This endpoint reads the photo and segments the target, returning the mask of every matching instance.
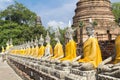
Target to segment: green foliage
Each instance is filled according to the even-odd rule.
[[[113,3],[112,6],[113,11],[112,9],[112,11],[115,17],[115,21],[118,23],[119,23],[120,13],[120,2],[116,2],[118,3]]]
[[[40,36],[42,33],[44,37],[46,32],[46,31],[44,27],[40,25],[38,26],[33,25],[35,22],[36,14],[28,9],[26,7],[19,3],[15,2],[15,4],[13,4],[7,7],[5,10],[1,11],[0,12],[0,38],[1,44],[0,42],[0,47],[4,46],[4,47],[6,46],[6,42],[11,38],[13,39],[13,45],[18,45],[23,43],[24,42],[29,41],[32,39],[30,38],[35,39],[35,37],[36,35],[39,39],[40,37]]]
[[[81,22],[80,20],[79,25],[80,28],[84,26],[84,22],[82,20]]]
[[[99,24],[95,21],[92,22],[94,23],[92,23],[94,27],[98,25]]]
[[[31,11],[27,8],[24,6],[22,6],[24,5],[17,2],[14,2],[16,3],[9,6],[4,10],[0,12],[0,18],[3,19],[17,23],[21,25],[24,24],[31,26],[33,26],[34,22],[35,24],[36,14],[35,13]]]
[[[4,47],[6,46],[6,42],[11,38],[13,39],[13,45],[18,45],[23,43],[24,42],[32,40],[30,39],[35,39],[35,37],[38,37],[39,40],[41,34],[43,34],[44,39],[47,33],[48,30],[50,33],[51,41],[51,45],[54,46],[55,46],[56,43],[54,39],[54,31],[52,27],[50,27],[46,30],[43,26],[39,25],[34,26],[36,25],[34,25],[35,21],[36,15],[35,13],[31,11],[21,4],[17,2],[14,3],[16,4],[13,4],[7,7],[5,10],[1,11],[0,12],[0,40],[1,44],[0,42],[0,47],[4,46]],[[65,45],[65,41],[64,38],[65,30],[67,29],[61,29],[59,28],[61,35],[60,39],[61,43]]]

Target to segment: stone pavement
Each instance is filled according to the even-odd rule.
[[[0,80],[22,80],[14,71],[6,62],[2,62],[1,57],[0,58]]]

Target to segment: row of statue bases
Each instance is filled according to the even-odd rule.
[[[120,78],[120,75],[116,75],[116,72],[119,72],[120,74],[120,40],[120,36],[118,35],[115,41],[115,51],[112,56],[111,56],[103,61],[101,51],[97,40],[94,36],[94,30],[91,19],[89,20],[89,24],[86,28],[86,29],[88,35],[88,39],[84,42],[83,49],[83,54],[78,56],[76,54],[76,47],[77,49],[76,43],[73,39],[73,35],[74,31],[71,27],[71,25],[69,22],[69,26],[66,31],[65,37],[69,39],[65,47],[65,52],[63,52],[63,48],[61,43],[60,42],[59,37],[60,39],[60,33],[58,29],[55,32],[55,36],[56,44],[53,51],[51,44],[50,43],[50,37],[48,32],[45,39],[45,41],[47,44],[46,46],[42,45],[44,44],[44,40],[42,36],[42,34],[39,40],[37,38],[33,41],[34,40],[30,40],[32,41],[25,44],[17,46],[13,46],[11,41],[10,39],[10,44],[7,43],[7,45],[6,50],[2,49],[2,53],[7,54],[5,53],[12,55],[21,56],[25,58],[27,57],[36,59],[42,61],[47,61],[53,63],[59,63],[59,65],[70,66],[73,68],[78,69],[84,71],[88,71],[97,69],[98,71],[99,72],[106,75],[113,76],[117,78]],[[112,64],[107,64],[110,62]],[[39,43],[40,47],[38,45]]]

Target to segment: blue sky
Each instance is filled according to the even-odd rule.
[[[43,25],[47,27],[47,26],[51,26],[55,27],[59,26],[63,27],[67,25],[69,20],[73,21],[72,20],[73,15],[74,17],[74,10],[76,7],[76,2],[79,0],[16,0],[19,2],[23,4],[28,8],[36,13],[37,13],[37,15],[41,17]],[[13,0],[0,0],[0,10],[3,10],[4,9],[9,5],[13,3]],[[120,0],[111,0],[111,2],[120,2]]]

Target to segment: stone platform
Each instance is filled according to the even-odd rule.
[[[97,70],[83,71],[80,70],[76,68],[73,68],[69,66],[64,66],[60,65],[61,63],[58,64],[52,63],[48,61],[42,61],[37,59],[29,58],[18,56],[12,55],[8,55],[8,59],[7,60],[8,62],[15,71],[17,71],[18,74],[22,74],[21,78],[22,76],[26,76],[24,77],[22,77],[26,80],[119,80],[119,79],[112,77],[104,75],[98,74],[97,75]]]

